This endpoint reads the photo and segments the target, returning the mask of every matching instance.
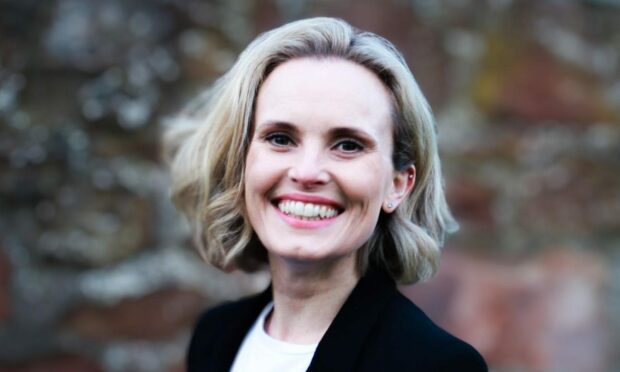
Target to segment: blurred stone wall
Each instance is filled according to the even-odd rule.
[[[450,204],[461,224],[461,231],[448,241],[439,275],[428,283],[402,288],[439,323],[481,350],[493,371],[615,371],[619,369],[620,275],[620,2],[611,0],[567,1],[455,0],[426,1],[328,0],[177,0],[0,0],[0,371],[181,371],[192,322],[203,308],[263,288],[269,279],[264,275],[224,274],[201,263],[189,244],[187,228],[168,200],[168,181],[158,146],[163,121],[230,67],[239,52],[258,33],[293,19],[319,15],[342,17],[358,27],[379,33],[394,42],[403,52],[436,113]]]

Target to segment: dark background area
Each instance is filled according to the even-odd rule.
[[[620,371],[619,339],[620,323],[620,2],[611,0],[522,1],[510,0],[389,0],[263,0],[259,1],[137,0],[0,0],[0,371],[183,371],[183,359],[193,321],[203,308],[263,288],[268,280],[267,275],[224,274],[202,263],[189,242],[187,228],[168,200],[168,177],[160,155],[159,139],[165,120],[230,67],[238,54],[257,34],[291,20],[320,15],[341,17],[358,27],[384,35],[401,49],[436,114],[449,200],[462,229],[448,240],[439,274],[429,282],[402,289],[438,323],[479,348],[493,371]]]

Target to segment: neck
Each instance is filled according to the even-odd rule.
[[[349,295],[359,280],[355,265],[355,254],[335,262],[325,263],[300,263],[277,257],[270,257],[270,265],[273,287],[274,309],[266,324],[266,331],[274,338],[289,342],[304,344],[318,343]]]

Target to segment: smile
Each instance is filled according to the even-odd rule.
[[[277,207],[281,212],[292,217],[310,221],[328,219],[336,216],[339,214],[338,210],[330,206],[291,200],[283,200],[278,202]]]

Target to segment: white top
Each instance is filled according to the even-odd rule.
[[[277,340],[266,333],[264,324],[267,316],[273,309],[273,302],[270,302],[263,310],[244,339],[232,365],[231,372],[279,372],[283,371],[292,372],[305,372],[309,366],[315,351],[318,344],[295,344]]]

